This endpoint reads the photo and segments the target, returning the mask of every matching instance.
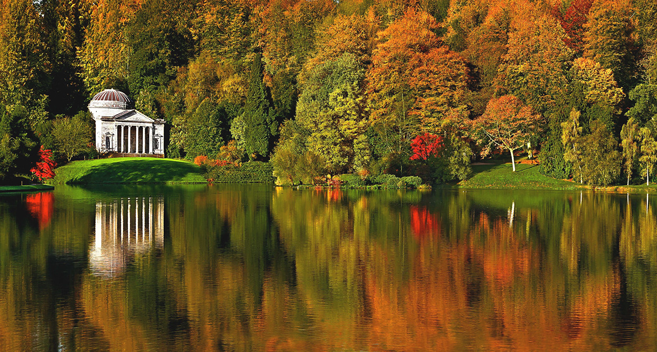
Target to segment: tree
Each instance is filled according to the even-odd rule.
[[[654,166],[657,162],[657,141],[654,139],[652,131],[649,128],[645,127],[640,129],[641,137],[641,155],[639,160],[646,175],[646,184],[649,185],[650,175],[653,172]]]
[[[189,120],[187,140],[185,144],[185,151],[189,159],[194,158],[199,155],[210,156],[210,158],[215,158],[219,152],[223,144],[222,131],[226,113],[207,98],[206,98],[198,107]]]
[[[499,98],[494,98],[490,100],[484,114],[474,122],[477,129],[484,135],[479,137],[479,142],[487,144],[482,153],[485,155],[491,152],[492,149],[508,150],[511,155],[512,164],[514,173],[516,171],[514,153],[515,150],[523,148],[533,135],[540,133],[541,116],[535,112],[532,108],[524,104],[515,96],[507,95]]]
[[[69,162],[75,157],[81,154],[89,149],[89,145],[93,137],[92,126],[85,120],[89,118],[85,112],[80,112],[72,118],[64,117],[58,119],[54,121],[52,130],[53,140],[58,152],[64,155]]]
[[[438,157],[440,150],[444,146],[443,142],[443,138],[429,133],[422,134],[424,135],[419,135],[412,140],[411,147],[413,151],[413,154],[410,158],[410,160],[423,160],[425,161],[431,157]]]
[[[273,111],[270,110],[271,105],[269,92],[263,81],[262,55],[257,53],[251,67],[247,97],[243,115],[244,127],[244,147],[251,160],[268,157],[270,151],[273,135],[277,134],[277,126],[275,123]]]
[[[643,126],[652,121],[657,123],[657,85],[651,84],[638,84],[629,94],[629,99],[635,103],[626,113],[628,117],[633,118],[641,125]]]
[[[45,179],[51,179],[55,177],[54,169],[56,168],[57,164],[52,159],[52,151],[41,146],[39,154],[40,161],[36,163],[36,166],[30,170],[39,180],[39,181],[43,181]]]
[[[629,185],[632,174],[639,152],[639,146],[637,142],[641,141],[640,133],[638,125],[635,119],[630,118],[626,124],[623,127],[621,131],[621,145],[623,149],[622,153],[624,161],[623,165],[627,176],[627,185]]]
[[[1,0],[0,5],[0,50],[0,104],[20,104],[30,109],[41,94],[45,93],[49,81],[47,56],[42,24],[33,2],[28,0]]]
[[[86,29],[84,43],[78,51],[78,57],[82,79],[88,94],[92,96],[106,88],[113,87],[127,91],[128,85],[130,49],[126,34],[126,29],[133,17],[140,1],[136,0],[123,1],[119,2],[111,0],[99,0],[88,14],[89,24]]]
[[[297,108],[297,122],[310,133],[306,142],[308,149],[320,156],[325,163],[323,167],[331,173],[341,173],[354,170],[354,164],[364,165],[364,161],[360,160],[367,151],[367,146],[364,140],[364,133],[367,127],[367,121],[364,117],[364,105],[365,98],[363,92],[364,71],[358,61],[357,57],[350,53],[346,53],[336,59],[327,61],[314,67],[308,74],[307,78],[303,85]]]
[[[555,7],[555,14],[561,26],[567,34],[567,38],[564,38],[564,41],[569,48],[573,49],[576,53],[581,54],[584,44],[583,38],[585,29],[584,26],[588,19],[588,15],[594,0],[573,0],[563,14],[558,8]]]
[[[584,37],[584,57],[600,63],[603,68],[612,70],[617,82],[628,91],[636,78],[637,55],[631,16],[633,11],[628,1],[619,1],[605,0],[594,2],[590,10],[588,22],[584,26],[586,30]]]
[[[592,121],[590,129],[590,134],[580,136],[581,156],[582,171],[583,179],[586,184],[607,186],[616,180],[620,174],[621,168],[621,156],[617,149],[618,143],[616,139],[606,125],[600,121]]]
[[[580,127],[580,119],[581,113],[574,109],[571,111],[569,119],[561,124],[562,131],[561,140],[565,149],[564,156],[564,160],[569,163],[577,165],[577,168],[573,176],[579,178],[581,184],[585,181],[583,180],[582,161],[582,150],[580,138],[582,134],[582,127]]]
[[[39,147],[37,139],[29,125],[28,121],[27,110],[21,106],[13,106],[9,112],[4,106],[0,105],[0,181],[6,182],[11,178],[17,175],[28,174],[30,170],[38,160],[38,153]]]
[[[372,64],[369,68],[367,74],[370,120],[385,145],[385,154],[400,153],[410,144],[410,140],[420,132],[436,133],[439,129],[443,118],[455,111],[460,113],[468,110],[463,100],[468,92],[469,72],[465,60],[459,55],[449,50],[435,33],[439,26],[433,17],[424,12],[408,9],[402,18],[398,19],[383,31],[378,33],[378,44],[372,56]]]

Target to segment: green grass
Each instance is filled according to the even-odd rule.
[[[24,185],[22,186],[0,186],[0,192],[24,192],[45,191],[54,189],[54,187],[49,185]]]
[[[496,163],[491,165],[473,165],[473,174],[471,178],[460,182],[454,186],[460,188],[476,188],[499,189],[544,189],[571,190],[582,189],[586,187],[568,181],[550,178],[540,174],[538,165],[516,164],[516,172],[513,172],[511,163]]]
[[[199,167],[191,162],[179,160],[156,158],[142,158],[132,157],[130,158],[115,158],[80,161],[76,161],[56,169],[56,177],[49,183],[56,184],[91,184],[114,183],[207,183]]]

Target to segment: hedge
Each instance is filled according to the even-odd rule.
[[[275,179],[273,175],[273,168],[271,164],[264,162],[258,162],[254,161],[245,163],[239,167],[231,165],[223,166],[215,166],[211,167],[207,170],[206,177],[210,182],[219,183],[273,183]]]

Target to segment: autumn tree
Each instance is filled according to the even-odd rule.
[[[603,68],[612,70],[617,82],[628,91],[636,78],[636,67],[638,54],[636,48],[631,17],[632,9],[629,1],[617,1],[606,0],[594,2],[589,14],[588,20],[585,26],[586,31],[584,37],[584,57],[600,63]]]
[[[78,58],[81,69],[81,74],[88,96],[92,96],[104,89],[112,87],[128,91],[129,63],[131,49],[126,34],[127,26],[134,16],[136,10],[142,0],[132,0],[119,2],[108,0],[99,0],[88,15],[89,23],[85,31],[84,43],[78,50]]]
[[[641,139],[639,127],[635,119],[630,118],[626,124],[623,127],[620,135],[621,139],[622,153],[624,162],[623,166],[627,177],[627,185],[629,185],[632,175],[632,173],[639,155],[639,143]]]
[[[386,29],[378,34],[378,44],[372,56],[372,63],[367,73],[370,119],[384,146],[385,154],[401,153],[403,149],[418,132],[435,132],[439,129],[442,119],[454,110],[462,112],[466,110],[463,100],[468,91],[469,72],[465,62],[459,55],[449,50],[433,32],[439,28],[435,19],[425,12],[408,9],[404,16],[393,23]]]
[[[584,26],[588,19],[588,14],[594,1],[592,0],[573,0],[563,12],[557,7],[554,8],[553,12],[564,30],[567,36],[564,40],[567,46],[579,54],[582,53],[584,45],[584,36],[585,30]]]
[[[494,149],[505,150],[510,152],[511,156],[513,171],[516,172],[514,152],[518,149],[523,148],[532,136],[540,132],[541,116],[535,112],[532,108],[524,104],[515,96],[508,95],[497,98],[491,99],[484,114],[474,122],[476,128],[482,135],[478,137],[479,141],[486,146],[482,152],[484,155],[488,154]]]
[[[52,158],[52,151],[41,146],[39,153],[39,160],[36,164],[30,171],[32,173],[41,181],[54,178],[55,174],[54,170],[57,166],[56,162]]]

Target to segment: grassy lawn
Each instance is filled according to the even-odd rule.
[[[18,185],[16,186],[0,186],[0,192],[24,192],[45,191],[54,189],[54,187],[49,185],[26,185],[22,186]]]
[[[570,190],[583,189],[584,187],[572,182],[551,178],[540,174],[538,165],[516,164],[516,172],[513,172],[511,164],[497,162],[490,165],[473,165],[473,174],[471,178],[460,182],[454,186],[460,188],[476,188],[499,189],[543,189]]]
[[[115,158],[80,161],[76,161],[56,169],[56,176],[50,183],[57,184],[91,184],[114,183],[207,183],[199,167],[191,162],[171,159],[153,158]]]

